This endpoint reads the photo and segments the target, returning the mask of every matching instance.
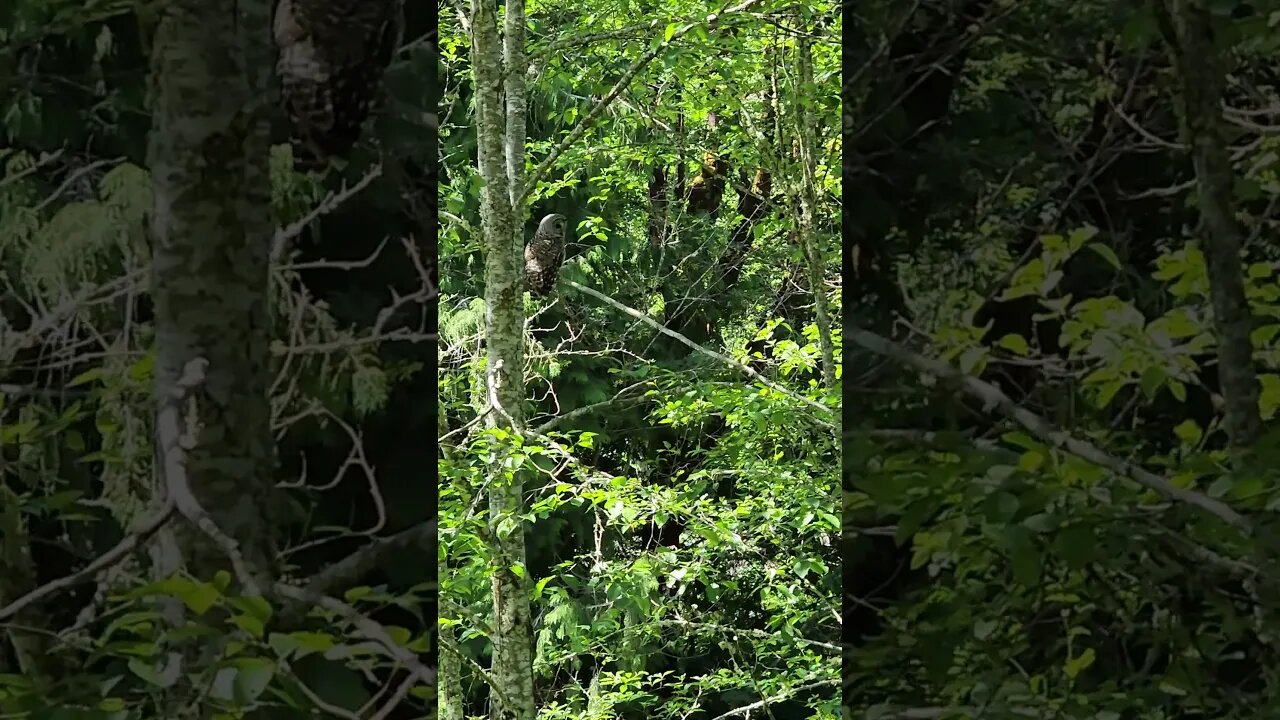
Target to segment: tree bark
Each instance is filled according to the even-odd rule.
[[[439,680],[437,692],[438,708],[437,720],[464,720],[462,680],[462,661],[455,653],[457,647],[455,625],[438,625]],[[438,578],[446,578],[447,570],[445,563],[439,563]]]
[[[517,115],[522,100],[508,98],[506,119],[502,99],[504,69],[503,46],[497,33],[495,0],[472,0],[471,26],[478,146],[478,169],[484,183],[481,193],[481,222],[485,248],[486,337],[487,351],[486,382],[489,427],[520,431],[524,417],[522,269],[512,243],[517,234],[513,200],[519,188],[508,174],[508,168],[523,168],[523,128],[510,128],[504,120]],[[490,706],[493,720],[533,720],[536,716],[533,688],[531,610],[526,576],[524,524],[519,519],[523,509],[521,472],[510,470],[495,462],[489,490],[493,612],[491,676],[502,692],[493,694]],[[522,6],[507,6],[509,27],[523,27]],[[508,50],[508,56],[522,56],[524,52]],[[513,130],[522,133],[517,139],[508,136]]]
[[[187,450],[187,478],[192,492],[221,530],[239,542],[256,569],[267,570],[271,536],[262,511],[272,482],[273,451],[268,394],[270,375],[268,308],[268,261],[271,236],[267,130],[263,108],[252,95],[236,25],[236,1],[178,0],[167,5],[157,31],[153,64],[153,129],[149,149],[154,195],[151,223],[156,340],[155,387],[158,399],[171,396],[181,374],[194,358],[208,360],[204,381],[193,390],[199,425],[195,446]],[[196,570],[225,568],[226,556],[193,532],[184,551]]]
[[[1250,447],[1261,431],[1259,388],[1253,364],[1250,311],[1244,288],[1241,254],[1244,232],[1233,208],[1234,174],[1222,129],[1223,59],[1215,44],[1210,13],[1196,0],[1160,0],[1155,10],[1182,84],[1184,130],[1191,152],[1196,175],[1201,225],[1218,347],[1219,377],[1225,405],[1225,426],[1231,445],[1239,450]]]
[[[816,183],[815,132],[810,113],[803,105],[809,89],[813,84],[813,65],[809,36],[804,32],[796,37],[799,78],[793,102],[801,167],[801,178],[797,196],[800,211],[798,224],[799,236],[808,264],[810,289],[813,295],[821,356],[822,375],[825,388],[830,390],[836,387],[831,321],[825,287],[825,263],[818,245],[815,230]]]
[[[182,567],[200,580],[233,566],[225,546],[196,524],[202,518],[234,542],[251,578],[236,572],[242,592],[269,584],[273,555],[270,524],[264,515],[274,471],[269,399],[268,263],[271,238],[268,126],[258,89],[263,69],[248,67],[247,56],[257,57],[270,29],[256,4],[226,0],[174,0],[164,5],[154,39],[150,98],[153,122],[148,152],[154,192],[150,228],[153,266],[152,293],[155,311],[155,390],[159,418],[177,415],[180,429],[157,422],[158,492],[176,501],[187,519],[158,541],[153,572],[165,575]],[[194,685],[219,654],[214,642],[172,649],[170,672],[178,671]],[[198,383],[184,387],[182,376],[203,361],[205,370]],[[185,456],[179,473],[168,460],[176,452]],[[177,433],[192,441],[178,449],[171,440]],[[212,712],[174,704],[183,714]],[[261,14],[261,23],[246,27],[242,21]],[[172,665],[180,655],[196,667]],[[181,414],[170,406],[181,395]]]

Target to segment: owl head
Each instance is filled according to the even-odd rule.
[[[567,222],[565,216],[558,214],[547,214],[540,222],[537,231],[538,235],[547,234],[556,235],[563,238],[566,230]]]

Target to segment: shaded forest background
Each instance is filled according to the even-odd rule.
[[[870,2],[848,5],[844,75],[846,360],[844,472],[845,708],[856,718],[1271,718],[1277,706],[1276,479],[1275,413],[1280,403],[1280,367],[1277,363],[1277,121],[1280,105],[1274,59],[1280,43],[1280,7],[1271,2],[1017,2],[998,0]]]
[[[153,374],[155,355],[148,220],[153,212],[148,147],[155,91],[149,59],[159,17],[152,3],[20,0],[0,6],[0,507],[0,713],[9,718],[99,718],[175,717],[194,710],[204,717],[421,717],[434,711],[434,688],[399,660],[433,656],[435,622],[433,446],[435,251],[435,17],[420,3],[407,4],[403,44],[391,64],[371,122],[350,157],[319,174],[295,173],[281,113],[273,109],[270,197],[273,224],[271,433],[278,459],[264,533],[276,549],[279,577],[338,597],[339,612],[251,597],[225,574],[194,564],[167,578],[148,568],[151,536],[140,527],[156,504]],[[167,675],[166,653],[192,640],[228,642],[208,665],[188,664],[186,678]],[[258,4],[257,43],[270,48],[269,5]],[[186,621],[173,627],[165,602],[186,607]],[[384,629],[372,645],[359,616]],[[133,537],[138,547],[101,562]],[[230,55],[235,37],[219,37]]]

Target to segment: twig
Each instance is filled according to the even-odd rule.
[[[383,706],[375,713],[369,716],[367,720],[386,720],[404,700],[408,695],[412,688],[418,684],[419,678],[415,675],[411,673],[406,679],[399,684],[396,690]]]
[[[964,706],[954,707],[933,707],[905,708],[887,711],[874,715],[881,720],[938,720],[958,715],[967,715],[981,713],[984,708]],[[1057,717],[1053,710],[1040,710],[1030,707],[1011,707],[1006,709],[1009,714],[1041,720]]]
[[[649,380],[645,380],[633,384],[621,390],[610,399],[577,408],[569,412],[555,417],[535,428],[535,432],[544,434],[563,423],[584,415],[610,407],[623,400],[634,401],[635,398],[623,397],[628,393],[639,387],[654,384]]]
[[[373,263],[379,256],[389,240],[389,236],[384,238],[372,252],[364,258],[356,260],[344,261],[339,261],[323,259],[312,261],[282,265],[279,269],[293,271],[317,269],[334,270],[347,270],[367,267]]]
[[[66,149],[60,149],[47,155],[43,156],[26,168],[12,175],[0,179],[0,188],[6,187],[38,171],[45,166],[50,164],[63,155]]]
[[[297,221],[277,230],[274,236],[271,257],[273,263],[281,258],[289,240],[300,234],[305,227],[318,218],[331,212],[352,197],[361,191],[382,174],[382,165],[374,165],[357,183],[349,187],[344,186],[337,192],[329,192],[321,202],[305,216]]]
[[[436,553],[435,546],[437,523],[433,520],[421,523],[386,538],[380,538],[356,551],[313,576],[307,584],[307,588],[312,592],[319,594],[328,594],[337,588],[354,581],[379,565],[384,558],[393,551],[402,550],[412,545],[422,546],[425,555],[434,557]]]
[[[38,212],[54,202],[58,198],[79,178],[101,167],[122,162],[127,158],[122,156],[114,159],[100,160],[90,163],[71,172],[55,190],[35,206],[34,210]]]
[[[794,687],[770,697],[742,706],[716,716],[713,720],[725,720],[732,717],[741,716],[749,716],[752,711],[786,700],[804,691],[824,686],[839,685],[840,681],[837,677],[833,679],[825,679],[808,683]]]

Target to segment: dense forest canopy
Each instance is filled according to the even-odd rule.
[[[418,3],[384,3],[402,33],[382,58],[368,118],[352,148],[304,172],[294,155],[297,128],[282,107],[272,16],[282,5],[262,0],[110,1],[20,0],[0,4],[0,717],[38,719],[417,717],[434,716],[435,510],[429,477],[434,379],[434,24]]]
[[[1141,3],[974,0],[899,2],[866,1],[851,6],[844,70],[846,338],[844,477],[845,709],[856,718],[1272,718],[1277,706],[1276,469],[1274,419],[1280,400],[1277,358],[1276,143],[1280,96],[1275,70],[1280,4],[1229,0],[1159,0]]]
[[[749,1],[720,6],[684,2],[441,4],[440,384],[441,420],[441,717],[584,718],[836,717],[839,679],[836,482],[841,299],[837,268],[839,11],[832,5]],[[560,214],[565,228],[557,281],[550,293],[511,291],[511,248],[533,247]],[[525,392],[503,397],[495,376]],[[535,649],[525,662],[518,652],[526,641]],[[514,375],[494,367],[518,362]]]
[[[1280,408],[1280,251],[1276,251],[1280,110],[1278,0],[861,0],[856,3],[486,0],[441,3],[335,0],[15,0],[0,7],[0,717],[39,720],[425,718],[449,720],[830,719],[1274,720],[1280,706],[1277,419]]]

